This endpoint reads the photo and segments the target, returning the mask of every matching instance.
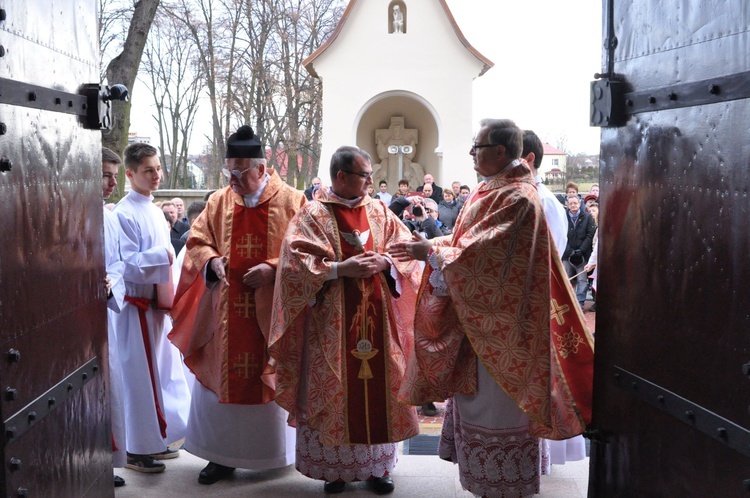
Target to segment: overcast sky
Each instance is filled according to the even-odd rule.
[[[599,128],[589,128],[589,85],[594,73],[601,71],[601,0],[446,0],[465,38],[481,53],[496,65],[484,75],[476,79],[474,85],[474,123],[485,117],[514,119],[521,128],[533,130],[546,142],[556,147],[563,145],[568,153],[599,154]],[[139,80],[134,91],[131,131],[156,140],[157,134],[154,124],[150,93]],[[205,126],[196,125],[190,149],[191,153],[199,153],[206,141],[203,136],[210,131],[210,116],[207,110],[202,115]]]
[[[556,147],[563,138],[567,152],[595,154],[599,152],[600,128],[589,128],[589,89],[594,73],[601,72],[601,0],[446,0],[466,39],[481,53],[496,65],[474,82],[474,122],[486,117],[511,118],[523,129],[532,129],[545,141]]]

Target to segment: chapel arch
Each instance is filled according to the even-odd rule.
[[[404,144],[414,146],[414,152],[402,162],[403,167],[402,176],[406,176],[412,189],[422,185],[424,173],[432,174],[436,183],[441,186],[442,157],[441,142],[441,124],[435,108],[422,97],[410,92],[396,91],[385,93],[372,98],[361,109],[354,124],[358,146],[368,151],[372,158],[375,185],[383,178],[388,182],[389,192],[395,191],[399,180],[397,164],[398,156],[384,156],[382,147],[378,149],[378,140],[384,137],[391,138],[391,134],[387,131],[395,125],[403,131]],[[413,169],[408,163],[414,164]]]

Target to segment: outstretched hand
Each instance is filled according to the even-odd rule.
[[[392,257],[399,261],[406,261],[415,260],[426,261],[433,243],[416,231],[413,231],[411,240],[407,242],[398,242],[391,248],[390,253]]]
[[[216,274],[217,278],[223,282],[224,284],[229,285],[229,283],[226,277],[226,266],[228,263],[228,259],[225,255],[221,257],[213,258],[210,262],[210,267],[212,271]]]

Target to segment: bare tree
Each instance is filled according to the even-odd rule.
[[[213,188],[219,185],[219,175],[225,158],[225,138],[230,127],[230,116],[227,109],[227,104],[232,98],[237,52],[237,32],[244,10],[244,2],[240,0],[177,0],[169,4],[168,10],[172,16],[184,23],[190,34],[190,40],[196,47],[200,66],[203,74],[211,108],[212,130],[210,140],[213,151],[209,167],[208,185]]]
[[[317,176],[320,151],[322,96],[320,82],[312,77],[302,65],[302,61],[316,50],[333,29],[341,11],[341,2],[334,0],[283,0],[283,9],[278,17],[279,21],[277,29],[278,43],[275,72],[279,94],[273,101],[275,105],[270,115],[275,122],[279,137],[283,141],[288,162],[287,182],[303,189],[312,177]]]
[[[108,82],[112,84],[124,84],[132,92],[151,25],[160,2],[159,0],[137,0],[134,5],[127,34],[121,52],[108,63],[106,73]],[[130,121],[130,114],[131,106],[130,101],[113,101],[112,105],[113,123],[112,130],[102,134],[102,144],[121,155],[127,144]],[[122,167],[118,176],[118,183],[124,185],[125,175]],[[102,28],[100,35],[105,34]]]
[[[200,76],[195,45],[183,42],[188,36],[184,23],[179,22],[172,16],[162,14],[157,16],[152,33],[144,53],[143,73],[151,90],[156,110],[154,118],[158,127],[162,163],[165,174],[165,181],[167,188],[178,188],[193,187],[192,179],[188,173],[188,150],[198,107],[198,102],[204,79]]]
[[[106,80],[106,70],[108,63],[122,46],[125,40],[127,33],[127,28],[132,17],[132,11],[133,5],[122,0],[99,0],[99,20],[100,68],[100,81]]]
[[[320,149],[322,108],[320,82],[312,78],[300,63],[315,50],[333,30],[343,8],[344,0],[265,0],[261,2],[248,0],[174,0],[165,5],[165,9],[188,28],[191,42],[195,44],[211,108],[212,132],[210,137],[215,186],[225,153],[225,138],[232,129],[242,124],[250,124],[272,151],[268,163],[280,171],[282,165],[288,165],[288,182],[303,186],[317,171]]]

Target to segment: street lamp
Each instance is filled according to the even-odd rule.
[[[398,176],[399,182],[403,177],[403,154],[411,154],[413,151],[413,147],[410,145],[391,145],[387,147],[390,154],[398,154]]]

